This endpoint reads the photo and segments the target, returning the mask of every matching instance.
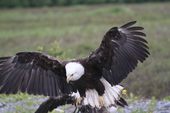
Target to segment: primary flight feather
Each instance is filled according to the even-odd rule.
[[[25,92],[29,94],[50,96],[51,97],[56,97],[66,95],[70,95],[74,92],[78,92],[77,100],[76,104],[87,105],[98,108],[105,107],[115,106],[119,105],[123,107],[127,105],[126,101],[121,97],[121,92],[123,87],[118,84],[129,75],[128,74],[133,71],[139,62],[143,62],[149,55],[147,42],[144,37],[146,36],[142,31],[143,27],[133,25],[137,22],[133,21],[119,27],[114,27],[109,30],[104,36],[102,41],[99,47],[87,57],[82,59],[73,60],[67,61],[59,61],[55,58],[46,54],[35,52],[22,52],[18,53],[14,56],[8,57],[0,57],[0,94],[14,94],[18,92]]]

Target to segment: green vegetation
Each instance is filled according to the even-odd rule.
[[[0,56],[12,55],[20,51],[32,51],[39,50],[47,52],[62,59],[66,59],[77,58],[88,56],[91,51],[98,47],[104,34],[110,27],[120,25],[132,20],[137,20],[139,25],[144,26],[147,37],[149,44],[151,55],[144,63],[139,65],[137,69],[132,73],[128,77],[122,84],[128,89],[128,91],[142,97],[153,97],[159,98],[170,95],[169,89],[170,83],[170,56],[169,52],[170,44],[169,32],[170,26],[170,3],[154,3],[156,4],[126,5],[101,5],[85,6],[85,5],[69,7],[62,7],[25,9],[18,9],[10,10],[8,9],[0,10]]]

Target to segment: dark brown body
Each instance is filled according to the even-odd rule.
[[[95,89],[101,97],[104,94],[105,88],[103,84],[100,80],[101,76],[102,78],[102,73],[98,67],[95,66],[97,65],[89,64],[87,61],[87,59],[81,59],[79,60],[73,60],[70,62],[78,62],[82,64],[85,69],[85,73],[79,80],[75,81],[70,81],[70,84],[73,85],[74,89],[79,91],[81,97],[85,97],[87,95],[85,95],[86,90],[91,89]]]
[[[75,88],[79,91],[81,97],[85,97],[86,95],[85,94],[86,90],[91,89],[95,89],[101,97],[104,93],[104,89],[105,90],[104,86],[100,80],[101,79],[94,80],[96,79],[89,79],[85,76],[89,76],[87,75],[83,75],[79,80],[72,82],[69,83],[72,84],[74,87]]]

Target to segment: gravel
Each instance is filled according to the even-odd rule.
[[[116,110],[116,113],[133,113],[131,112],[140,113],[170,113],[170,101],[160,101],[154,100],[156,101],[151,100],[147,99],[149,100],[137,100],[130,103],[128,107],[123,108],[119,108],[117,112]],[[30,98],[28,99],[22,100],[15,102],[0,102],[0,113],[13,113],[17,111],[17,112],[22,113],[22,111],[29,111],[29,113],[34,113],[35,110],[39,107],[40,103],[41,103],[47,99],[45,98]],[[66,106],[57,108],[57,109],[54,110],[58,112],[56,113],[64,113],[62,112],[68,113],[72,113],[70,112],[74,111],[75,107],[70,105],[68,105]],[[114,111],[115,113],[115,108]]]

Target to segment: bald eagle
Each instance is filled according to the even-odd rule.
[[[29,94],[39,95],[43,95],[51,97],[60,97],[64,95],[72,95],[76,97],[76,105],[89,105],[96,108],[116,106],[118,105],[123,106],[127,105],[126,101],[121,97],[121,92],[123,88],[119,83],[126,78],[129,73],[133,71],[139,62],[143,62],[149,55],[148,46],[147,42],[144,37],[146,36],[142,31],[144,27],[135,26],[136,21],[132,21],[127,23],[120,27],[114,27],[107,31],[99,47],[88,56],[88,57],[80,59],[67,61],[60,61],[53,57],[43,53],[35,52],[18,52],[15,56],[5,57],[0,57],[0,94],[15,94],[18,92],[25,92]]]

